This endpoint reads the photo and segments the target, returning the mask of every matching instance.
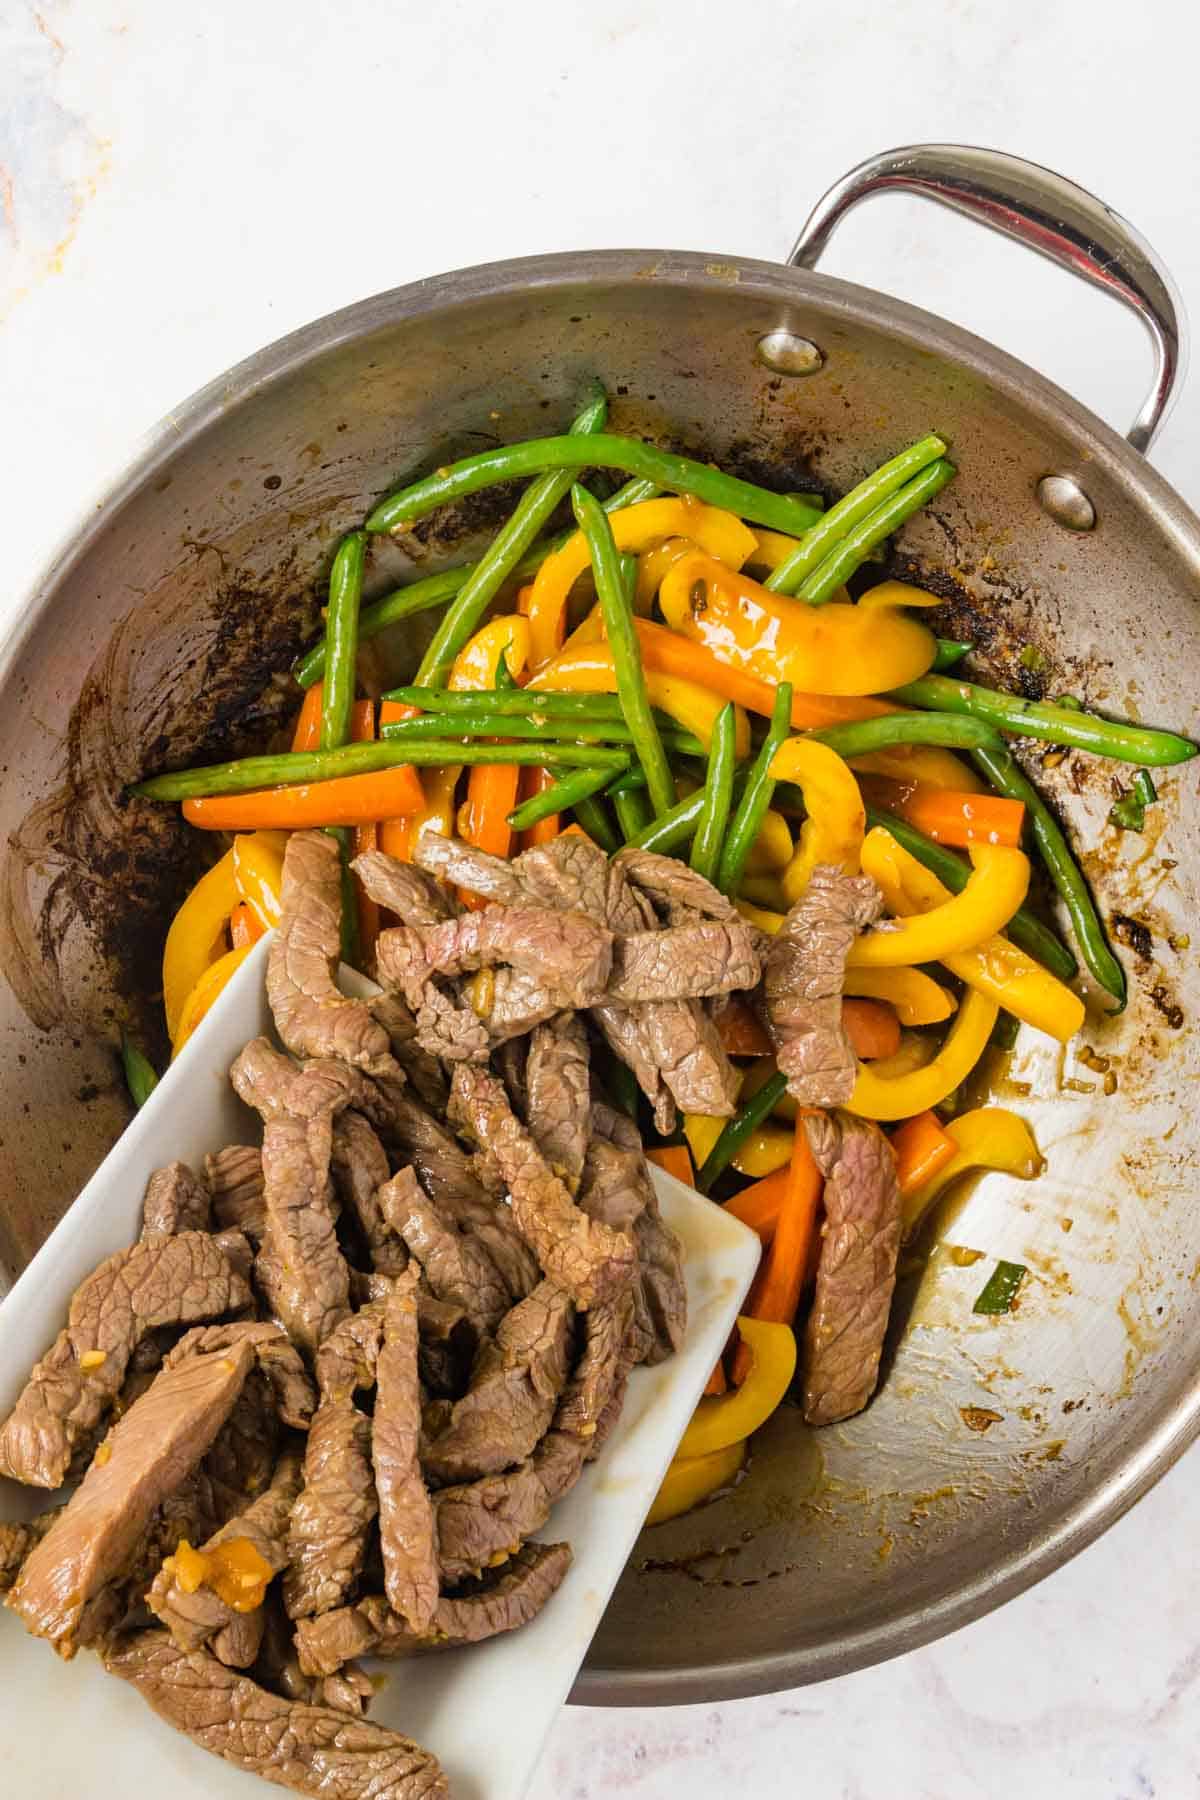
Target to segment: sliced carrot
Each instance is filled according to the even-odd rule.
[[[899,1021],[894,1008],[882,1001],[846,996],[842,1003],[842,1023],[856,1055],[864,1061],[892,1056],[900,1047],[901,1037]]]
[[[230,939],[233,949],[239,949],[249,947],[264,935],[266,929],[256,910],[247,901],[241,901],[233,910],[230,916]]]
[[[493,855],[506,857],[511,850],[512,832],[506,817],[514,809],[520,770],[516,765],[476,765],[470,771],[468,784],[463,836],[467,842]]]
[[[553,814],[538,822],[520,835],[520,849],[524,850],[550,841],[559,835],[561,828],[561,815]],[[522,779],[519,789],[519,796],[522,801],[536,796],[554,784],[556,778],[550,770],[544,768],[530,767],[522,770]]]
[[[1019,849],[1025,818],[1024,802],[995,796],[935,787],[926,783],[911,784],[878,775],[859,776],[865,798],[902,818],[936,842],[963,847],[977,842]]]
[[[714,1367],[710,1375],[703,1391],[705,1397],[719,1396],[725,1393],[729,1387],[723,1363],[719,1360]]]
[[[319,747],[321,718],[323,701],[323,682],[318,681],[306,691],[293,733],[292,750],[296,752],[314,750]]]
[[[647,1159],[689,1187],[695,1187],[695,1173],[690,1153],[687,1146],[683,1144],[657,1146],[646,1152]]]
[[[401,861],[411,861],[413,838],[416,816],[412,815],[380,821],[378,847],[385,853]],[[379,726],[418,716],[421,709],[385,699],[380,702]],[[424,791],[422,787],[422,808],[424,804]]]
[[[715,1019],[721,1047],[731,1056],[755,1057],[773,1055],[774,1047],[765,1028],[749,1003],[735,996],[721,1010]]]
[[[787,1189],[769,1248],[763,1258],[743,1310],[748,1317],[789,1325],[795,1316],[809,1268],[810,1257],[816,1236],[816,1223],[823,1182],[803,1128],[798,1126],[794,1139]],[[749,1352],[740,1344],[734,1360],[733,1377],[735,1386],[743,1379]]]
[[[744,1188],[724,1203],[724,1210],[731,1214],[756,1233],[766,1247],[771,1243],[790,1182],[790,1166],[786,1166]]]
[[[901,1195],[916,1191],[935,1176],[953,1159],[959,1148],[957,1142],[943,1127],[932,1111],[926,1111],[904,1122],[891,1135],[890,1142],[895,1156],[897,1173]]]
[[[711,651],[662,625],[639,618],[634,621],[645,668],[687,678],[756,713],[769,716],[773,710],[776,688],[770,683],[726,666]],[[816,728],[903,711],[899,706],[871,698],[826,696],[795,692],[792,701],[792,724],[799,729]]]
[[[188,822],[201,829],[239,831],[262,829],[292,830],[328,826],[349,826],[418,813],[424,797],[414,770],[406,765],[372,773],[338,778],[324,782],[272,788],[245,793],[189,799],[183,803],[183,813]]]

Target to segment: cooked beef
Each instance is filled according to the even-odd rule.
[[[710,920],[638,933],[615,940],[608,996],[627,1003],[712,996],[757,986],[762,973],[761,934],[740,919],[728,921]]]
[[[586,1032],[580,1018],[564,1012],[539,1027],[531,1035],[524,1076],[526,1122],[536,1145],[554,1173],[575,1193],[583,1173],[590,1128],[590,1057]]]
[[[243,1341],[225,1353],[187,1358],[172,1369],[161,1372],[148,1391],[115,1426],[56,1523],[27,1559],[6,1600],[33,1634],[49,1638],[61,1655],[73,1656],[80,1619],[88,1602],[123,1571],[156,1508],[204,1454],[233,1407],[254,1359],[251,1345]]]
[[[421,869],[453,887],[462,887],[486,899],[507,904],[518,904],[527,897],[515,865],[456,839],[447,838],[431,832],[422,832],[413,850],[414,863]]]
[[[585,1319],[585,1345],[576,1374],[555,1415],[554,1428],[560,1435],[585,1441],[595,1436],[600,1419],[611,1397],[615,1383],[626,1371],[633,1310],[633,1296],[628,1292],[591,1309]]]
[[[322,1399],[311,1426],[305,1453],[302,1489],[291,1514],[283,1592],[289,1617],[298,1618],[325,1611],[344,1602],[362,1570],[368,1534],[379,1508],[371,1459],[371,1425],[354,1401],[356,1391],[373,1387],[383,1327],[383,1306],[377,1302],[343,1322],[323,1343],[316,1359]]]
[[[525,895],[536,904],[564,911],[582,913],[615,931],[623,929],[610,919],[607,895],[608,859],[596,845],[581,836],[566,835],[523,852],[514,863]]]
[[[261,1240],[265,1226],[261,1149],[257,1146],[233,1145],[205,1158],[206,1175],[212,1198],[213,1217],[221,1229],[240,1229],[256,1243]]]
[[[238,1096],[266,1120],[282,1117],[327,1121],[349,1105],[371,1115],[382,1104],[378,1088],[360,1071],[330,1058],[313,1058],[299,1065],[283,1055],[263,1036],[250,1041],[235,1060],[229,1074]]]
[[[62,1507],[56,1507],[25,1522],[0,1522],[0,1594],[6,1594],[13,1584],[23,1563],[34,1547],[48,1532],[61,1512]]]
[[[335,985],[340,959],[342,887],[340,853],[336,841],[324,831],[303,831],[289,835],[283,863],[282,914],[268,953],[267,992],[277,1029],[286,1047],[299,1057],[334,1057],[371,1072],[395,1068],[386,1031],[373,1017],[367,1001],[346,999]]]
[[[212,1516],[198,1537],[183,1528],[174,1539],[166,1539],[162,1553],[146,1577],[152,1580],[164,1556],[174,1550],[179,1536],[187,1536],[190,1543],[201,1542],[244,1508],[248,1498],[262,1492],[269,1485],[283,1434],[271,1387],[260,1367],[253,1367],[226,1422],[216,1436],[196,1475],[206,1488],[204,1494],[188,1499],[189,1524],[192,1511],[210,1511]]]
[[[251,1345],[259,1368],[268,1383],[275,1410],[284,1426],[303,1431],[308,1429],[316,1404],[316,1396],[312,1382],[297,1351],[281,1326],[270,1322],[242,1321],[192,1329],[165,1356],[163,1367],[172,1367],[191,1354],[221,1352],[245,1341]]]
[[[252,1676],[257,1683],[283,1698],[333,1707],[354,1717],[363,1717],[374,1695],[374,1687],[365,1672],[354,1662],[345,1665],[332,1677],[308,1677],[301,1671],[294,1644],[292,1624],[279,1604],[277,1595],[271,1589],[260,1613],[264,1627]]]
[[[626,1016],[634,1019],[638,1029],[638,1054],[656,1071],[670,1098],[682,1112],[718,1117],[733,1116],[741,1077],[722,1047],[717,1027],[699,1000],[664,1000],[628,1008]],[[675,1122],[650,1095],[659,1131],[669,1131]],[[645,1092],[640,1062],[629,1062]]]
[[[258,1656],[265,1628],[264,1608],[258,1607],[254,1611],[234,1613],[230,1619],[211,1639],[211,1651],[223,1665],[234,1669],[249,1669]]]
[[[547,1166],[534,1141],[516,1119],[501,1082],[476,1066],[461,1065],[454,1073],[450,1105],[456,1123],[497,1156],[508,1186],[515,1223],[537,1256],[542,1268],[582,1309],[627,1285],[635,1272],[636,1254],[632,1239],[588,1218],[574,1203],[565,1186]]]
[[[825,1177],[823,1227],[814,1298],[804,1339],[804,1416],[809,1425],[824,1425],[860,1412],[874,1391],[894,1286],[901,1229],[901,1211],[894,1152],[877,1125],[840,1111],[836,1116],[815,1115],[804,1120],[815,1159]]]
[[[417,1456],[421,1418],[418,1366],[418,1328],[415,1272],[398,1279],[384,1309],[383,1338],[377,1361],[377,1388],[372,1441],[372,1456],[379,1502],[379,1524],[387,1602],[415,1633],[427,1631],[438,1600],[439,1577],[433,1513]]]
[[[857,934],[880,916],[883,896],[868,877],[850,877],[830,865],[819,865],[786,918],[767,955],[764,984],[768,1019],[780,1069],[788,1076],[788,1090],[802,1105],[823,1107],[844,1103],[853,1091],[857,1060],[841,1023],[841,999],[846,960]]]
[[[573,1560],[569,1544],[547,1544],[523,1545],[501,1577],[467,1594],[441,1597],[426,1630],[415,1633],[405,1618],[394,1613],[384,1596],[369,1596],[351,1608],[299,1626],[297,1640],[302,1670],[331,1674],[345,1656],[372,1654],[391,1659],[418,1651],[476,1643],[523,1626],[538,1614],[563,1580]]]
[[[428,1800],[449,1794],[446,1781],[434,1757],[397,1733],[329,1707],[290,1701],[268,1691],[203,1651],[182,1652],[164,1631],[147,1631],[110,1645],[105,1652],[105,1668],[132,1684],[156,1713],[201,1746],[247,1772],[320,1800]]]
[[[380,1191],[380,1203],[389,1222],[420,1265],[432,1295],[463,1310],[480,1336],[496,1326],[512,1304],[510,1292],[484,1245],[473,1234],[461,1231],[452,1218],[447,1218],[424,1191],[411,1168],[401,1169]]]
[[[439,1110],[443,1109],[448,1093],[448,1085],[439,1060],[422,1047],[418,1040],[418,1027],[415,1015],[398,993],[384,992],[372,997],[370,1003],[372,1014],[387,1032],[394,1058],[414,1091],[423,1103]]]
[[[443,1061],[478,1060],[488,1055],[489,1032],[468,1002],[442,987],[428,966],[423,939],[415,928],[398,927],[382,931],[377,942],[376,959],[378,979],[386,989],[397,990],[414,1016],[417,1045],[428,1054]]]
[[[340,1115],[333,1128],[331,1163],[334,1184],[343,1209],[357,1221],[372,1266],[384,1273],[399,1274],[407,1264],[407,1252],[384,1218],[377,1196],[379,1188],[390,1179],[390,1166],[386,1152],[371,1125],[358,1113],[348,1109]]]
[[[101,1422],[121,1389],[131,1353],[146,1333],[157,1327],[207,1321],[250,1305],[250,1289],[207,1233],[189,1231],[142,1242],[107,1259],[77,1290],[71,1302],[68,1325],[38,1365],[0,1431],[0,1474],[40,1487],[57,1488],[65,1480],[75,1446]]]
[[[646,1204],[651,1192],[642,1151],[621,1148],[599,1136],[594,1136],[588,1146],[582,1183],[576,1202],[588,1216],[617,1232],[630,1232]]]
[[[177,1161],[158,1170],[150,1177],[143,1204],[143,1238],[155,1234],[168,1235],[187,1230],[207,1231],[210,1225],[211,1199],[209,1191],[184,1162]]]
[[[574,1308],[568,1297],[550,1281],[543,1281],[534,1292],[510,1311],[502,1321],[493,1340],[482,1348],[467,1393],[453,1405],[447,1424],[421,1458],[426,1474],[440,1483],[455,1483],[502,1471],[528,1456],[548,1428],[568,1373],[573,1343]]]
[[[696,918],[731,921],[738,916],[734,904],[703,876],[676,858],[639,848],[627,847],[616,854],[610,866],[610,878],[631,882],[650,902],[659,916],[670,926],[690,922]]]
[[[418,1357],[420,1377],[423,1388],[434,1397],[455,1398],[465,1391],[474,1358],[479,1346],[479,1334],[463,1307],[439,1299],[424,1290],[418,1293],[419,1352]]]
[[[270,1485],[242,1512],[227,1522],[203,1544],[204,1553],[214,1552],[233,1542],[249,1546],[260,1561],[258,1567],[267,1581],[284,1569],[288,1559],[288,1520],[301,1485],[301,1457],[296,1449],[285,1450],[276,1464]],[[174,1557],[167,1558],[145,1597],[147,1605],[169,1631],[175,1644],[185,1650],[199,1649],[230,1629],[244,1609],[229,1604],[214,1588],[204,1583],[192,1591],[180,1581]],[[227,1639],[222,1662],[239,1658],[238,1666],[248,1666],[257,1655],[258,1643],[239,1633],[233,1643]]]
[[[634,1292],[639,1323],[649,1327],[650,1343],[637,1358],[652,1364],[660,1362],[681,1348],[686,1335],[687,1321],[687,1295],[682,1266],[682,1247],[676,1235],[663,1221],[652,1188],[650,1200],[633,1227],[638,1252],[639,1270]]]
[[[410,863],[404,863],[382,852],[370,851],[355,857],[352,867],[370,898],[397,916],[403,925],[415,927],[432,927],[456,915],[460,909],[454,903],[448,890],[423,869]]]
[[[267,1226],[256,1266],[257,1277],[273,1311],[296,1342],[311,1354],[349,1311],[349,1273],[338,1242],[328,1187],[330,1128],[328,1119],[315,1121],[281,1118],[268,1120],[264,1128],[263,1161]]]
[[[603,1104],[593,1103],[592,1116],[596,1134],[589,1148],[588,1172],[579,1204],[592,1215],[616,1227],[632,1229],[638,1251],[638,1273],[633,1287],[634,1315],[629,1363],[662,1361],[680,1347],[686,1334],[687,1298],[679,1239],[663,1222],[636,1123]]]

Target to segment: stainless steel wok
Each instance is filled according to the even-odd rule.
[[[561,429],[591,374],[613,395],[615,428],[647,434],[787,486],[839,488],[932,427],[951,441],[959,479],[902,537],[901,558],[947,598],[946,623],[981,644],[980,666],[1012,683],[1041,667],[1051,691],[1196,734],[1200,522],[1142,459],[1179,373],[1180,315],[1168,280],[1128,225],[1068,182],[1004,155],[924,146],[864,164],[820,203],[789,266],[655,250],[573,254],[467,269],[361,302],[262,351],[183,404],[64,545],[0,657],[0,968],[0,1265],[22,1267],[127,1119],[114,1048],[123,1020],[150,1040],[163,924],[196,869],[196,848],[176,821],[121,806],[122,785],[145,769],[264,738],[292,703],[280,671],[313,628],[332,545],[394,483],[483,445]],[[757,1440],[750,1476],[733,1496],[643,1537],[597,1637],[575,1697],[592,1702],[682,1701],[767,1690],[828,1676],[904,1650],[975,1617],[1059,1564],[1121,1514],[1182,1450],[1200,1427],[1200,1226],[1194,1204],[1199,1061],[1189,1022],[1200,993],[1190,944],[1200,840],[1194,766],[1166,774],[1143,836],[1107,828],[1113,770],[1075,754],[1037,777],[1056,796],[1123,945],[1132,999],[1119,1019],[1094,1011],[1083,1056],[1027,1032],[998,1076],[998,1098],[1033,1119],[1049,1168],[1036,1185],[990,1176],[944,1221],[940,1248],[902,1284],[882,1392],[864,1416],[814,1436],[785,1408]],[[887,187],[925,194],[1026,242],[1136,308],[1157,344],[1155,387],[1128,442],[1032,370],[938,318],[810,270],[846,207]],[[372,587],[461,552],[495,517],[493,495],[438,528],[373,550]],[[1032,1272],[1018,1316],[988,1321],[969,1311],[988,1265],[968,1266],[969,1251],[1027,1262]],[[395,667],[413,658],[413,634],[385,649]]]

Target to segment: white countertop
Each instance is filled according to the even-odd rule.
[[[0,12],[0,411],[4,424],[2,633],[48,549],[158,418],[195,387],[264,342],[352,299],[446,268],[540,250],[628,244],[781,256],[817,194],[865,154],[922,137],[992,143],[1062,169],[1132,218],[1171,266],[1187,300],[1200,297],[1194,178],[1200,159],[1194,44],[1177,0],[1062,0],[1036,8],[959,0],[845,0],[829,9],[769,0],[614,0],[491,8],[450,0],[433,7],[355,0],[312,10],[283,0],[8,0]],[[1193,1510],[1200,1499],[1200,1450],[1194,1450],[1133,1513],[1077,1561],[1001,1612],[927,1650],[835,1683],[752,1701],[657,1711],[566,1711],[549,1746],[532,1800],[708,1800],[709,1796],[990,1800],[1022,1793],[1065,1800],[1172,1800],[1198,1791],[1200,1654]],[[945,215],[896,199],[861,212],[840,234],[827,267],[956,319],[1041,367],[1118,425],[1137,411],[1150,362],[1135,322],[1049,268]],[[1200,381],[1184,395],[1153,457],[1193,504],[1200,502]]]

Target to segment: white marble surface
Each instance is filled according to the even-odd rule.
[[[1135,220],[1170,263],[1187,298],[1200,296],[1194,185],[1200,158],[1193,9],[1175,0],[1052,0],[1003,6],[988,0],[843,0],[827,9],[783,0],[538,1],[517,7],[352,0],[321,8],[277,0],[0,0],[0,418],[3,432],[1,633],[44,556],[151,424],[190,390],[266,340],[361,295],[452,266],[544,249],[629,244],[781,255],[815,195],[871,150],[924,138],[986,142],[1027,154],[1078,178]],[[1200,1451],[1194,1451],[1133,1514],[1075,1563],[999,1613],[932,1648],[838,1682],[759,1700],[665,1711],[565,1712],[548,1748],[533,1800],[705,1800],[734,1791],[767,1800],[804,1791],[819,1800],[1008,1800],[1013,1793],[1067,1800],[1179,1800],[1200,1790],[1200,1655],[1193,1523],[1200,1492]],[[829,267],[958,319],[1042,367],[1118,424],[1135,412],[1149,365],[1136,325],[1053,271],[951,219],[896,200],[856,217],[839,237]],[[1182,399],[1154,459],[1193,503],[1200,502],[1200,381]]]

